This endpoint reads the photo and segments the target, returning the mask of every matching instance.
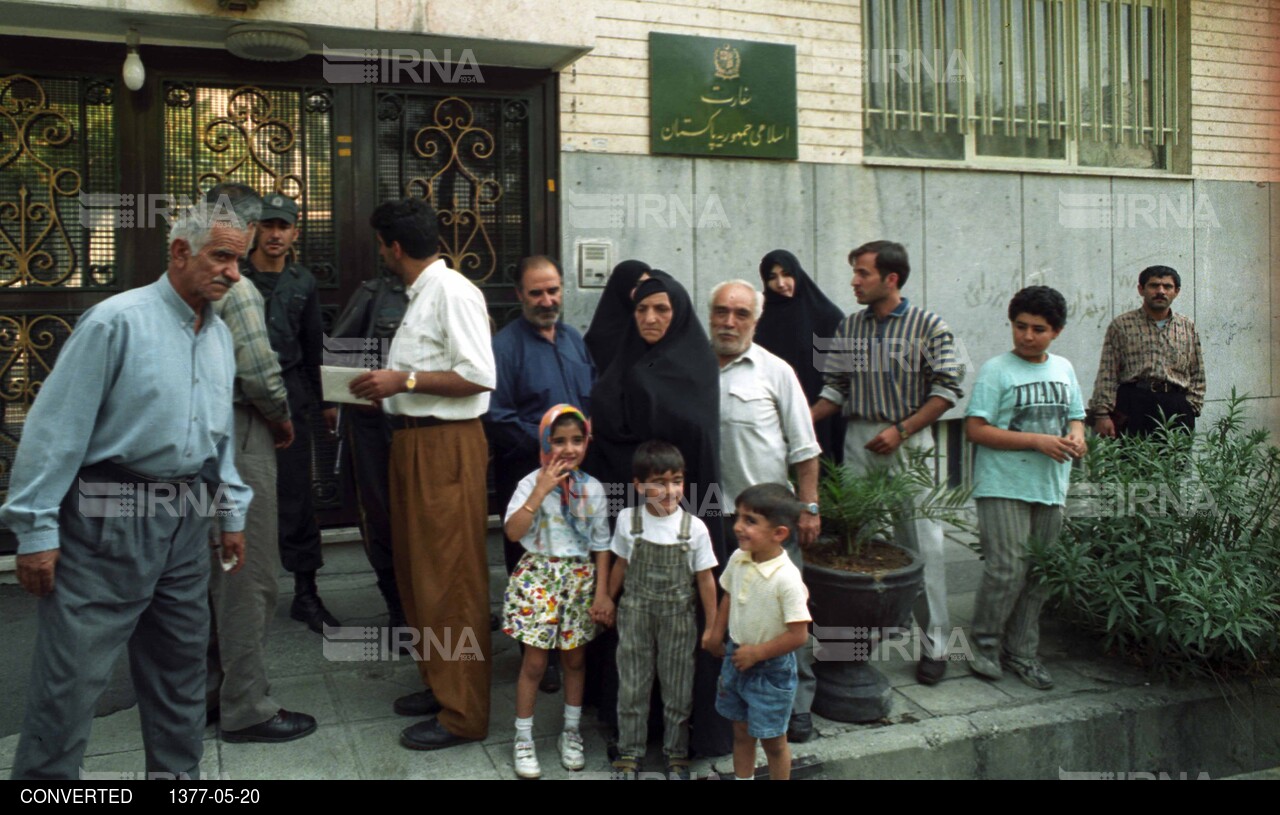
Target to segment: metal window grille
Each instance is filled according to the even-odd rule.
[[[877,129],[989,136],[1083,140],[1144,147],[1178,143],[1177,11],[1173,0],[864,0],[864,101],[867,126]]]
[[[116,276],[117,252],[115,229],[132,225],[132,196],[119,195],[119,156],[113,100],[115,80],[108,76],[56,77],[17,73],[0,76],[0,294],[8,298],[79,290],[108,290],[121,288]]]
[[[337,266],[338,251],[333,180],[332,89],[170,81],[164,86],[164,191],[181,204],[221,182],[243,182],[264,194],[279,193],[294,199],[301,209],[302,233],[294,248],[295,259],[309,267],[321,288],[337,288],[341,283]]]

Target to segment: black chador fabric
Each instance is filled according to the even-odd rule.
[[[718,562],[722,567],[728,556],[721,524],[718,457],[719,437],[719,367],[706,334],[694,314],[688,292],[673,278],[661,270],[652,270],[635,291],[634,304],[664,291],[672,301],[672,320],[662,339],[651,345],[639,335],[632,307],[612,362],[597,381],[592,393],[594,467],[586,470],[604,482],[631,484],[631,458],[640,442],[657,438],[676,445],[685,459],[686,494],[691,509],[706,523]],[[732,725],[715,711],[714,704],[720,661],[701,651],[696,659],[693,715],[691,721],[691,747],[696,754],[707,756],[724,755],[732,750]],[[616,692],[605,691],[602,697],[616,699]]]
[[[651,270],[647,264],[638,260],[625,260],[614,267],[583,339],[597,371],[601,373],[607,370],[614,357],[629,326],[634,327],[634,303],[630,297],[641,275]]]
[[[665,291],[672,303],[672,320],[663,338],[652,345],[642,339],[632,315],[610,367],[601,375],[592,392],[593,450],[599,451],[601,473],[591,473],[598,479],[624,483],[631,482],[631,459],[636,447],[645,440],[662,439],[679,448],[686,462],[686,493],[696,511],[705,507],[709,491],[718,489],[719,367],[706,334],[694,315],[687,291],[668,274],[655,269],[635,291],[635,302]],[[721,564],[727,557],[717,515],[706,519]],[[719,510],[718,494],[712,494],[710,508]]]
[[[837,327],[845,315],[821,290],[808,275],[791,252],[779,249],[766,254],[760,263],[759,271],[764,284],[765,308],[756,330],[755,342],[787,362],[796,373],[810,406],[817,401],[823,386],[821,362],[826,356],[822,348],[815,348],[815,337],[829,339],[835,336]],[[838,462],[842,459],[844,428],[844,418],[837,416],[819,423],[814,429],[824,454]],[[775,292],[768,287],[774,265],[780,265],[794,280],[793,296],[789,298]]]

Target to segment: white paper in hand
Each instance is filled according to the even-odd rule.
[[[373,405],[372,401],[354,396],[349,389],[350,382],[359,376],[370,371],[367,369],[320,365],[323,400],[328,402],[345,403],[363,405]]]

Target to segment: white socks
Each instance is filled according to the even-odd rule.
[[[580,723],[582,712],[582,706],[571,706],[566,704],[564,708],[564,730],[569,731],[578,731],[580,728]]]
[[[516,731],[516,742],[533,741],[532,733],[534,718],[531,716],[527,718],[521,718],[517,717],[515,721]]]
[[[564,709],[564,731],[579,731],[583,707],[566,705]],[[534,716],[526,718],[517,717],[515,721],[516,733],[516,741],[520,742],[534,740],[532,735]]]

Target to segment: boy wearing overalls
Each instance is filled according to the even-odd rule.
[[[664,715],[664,750],[668,771],[679,777],[688,777],[689,727],[693,693],[694,660],[698,637],[694,603],[695,583],[709,631],[716,613],[716,594],[712,570],[717,564],[705,524],[678,505],[683,497],[684,463],[680,450],[665,442],[651,441],[639,445],[633,459],[633,482],[643,506],[625,508],[619,513],[611,548],[618,559],[610,574],[609,596],[616,598],[625,585],[626,592],[617,608],[619,693],[618,709],[619,757],[612,763],[616,771],[636,773],[646,748],[650,699],[655,670],[661,686]]]

